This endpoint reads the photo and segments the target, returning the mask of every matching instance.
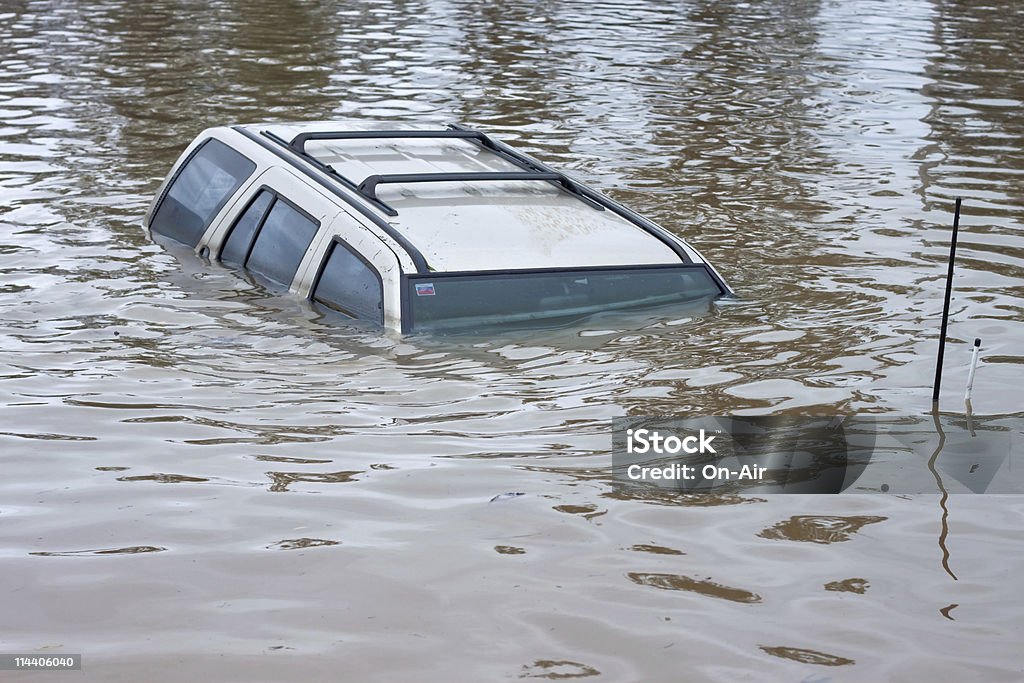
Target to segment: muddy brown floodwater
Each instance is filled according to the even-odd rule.
[[[1019,681],[1023,675],[1024,499],[1016,495],[950,495],[941,549],[942,511],[936,495],[647,497],[616,490],[609,475],[610,418],[619,415],[807,412],[919,414],[928,410],[951,211],[955,195],[965,201],[943,402],[958,412],[972,338],[985,341],[973,405],[979,414],[1024,417],[1024,29],[1024,9],[1012,0],[653,2],[366,1],[314,8],[298,2],[53,2],[1,0],[0,22],[0,652],[83,653],[82,673],[4,673],[16,681],[467,681],[580,679],[590,681]],[[139,229],[150,196],[183,146],[208,124],[330,118],[468,123],[582,178],[675,231],[704,251],[741,295],[704,312],[628,325],[598,320],[571,329],[471,339],[403,339],[329,326],[300,301],[269,294],[231,270],[156,246]]]

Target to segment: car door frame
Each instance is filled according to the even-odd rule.
[[[332,225],[336,216],[341,210],[333,199],[312,187],[300,176],[283,167],[271,167],[253,176],[247,185],[238,191],[229,203],[229,210],[223,211],[206,232],[197,246],[201,254],[218,261],[231,230],[258,194],[265,190],[272,192],[318,223],[317,231],[299,263],[294,276],[288,284],[289,291],[296,292],[311,255],[321,239],[326,227]]]
[[[374,231],[365,225],[355,216],[341,207],[331,223],[323,225],[308,252],[309,257],[300,267],[295,283],[295,291],[312,303],[313,295],[327,262],[333,243],[340,243],[373,270],[382,287],[383,323],[386,329],[401,331],[401,268],[399,258],[391,247]]]

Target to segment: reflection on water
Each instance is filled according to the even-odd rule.
[[[538,660],[531,665],[524,666],[519,678],[530,678],[549,679],[553,680],[583,678],[599,675],[601,672],[594,668],[581,663],[565,660]]]
[[[850,578],[845,580],[829,582],[824,585],[825,590],[837,592],[849,592],[859,594],[864,594],[869,586],[868,580],[858,578]]]
[[[501,554],[508,555],[521,555],[526,553],[525,549],[521,547],[513,546],[502,545],[498,545],[494,547],[495,551]]]
[[[979,414],[1020,415],[1024,379],[1023,120],[1020,114],[1024,8],[1009,0],[864,2],[488,3],[465,0],[365,0],[340,6],[217,0],[203,4],[19,0],[0,6],[0,453],[0,550],[9,620],[2,633],[10,651],[32,651],[59,643],[108,680],[333,680],[340,664],[358,680],[662,679],[685,663],[693,680],[810,680],[833,665],[861,680],[1010,680],[1020,671],[1021,601],[1009,577],[1024,571],[1019,535],[1024,509],[1014,496],[950,496],[942,550],[936,547],[942,513],[934,496],[758,497],[677,494],[614,486],[609,473],[610,418],[623,415],[764,413],[917,415],[928,408],[953,197],[965,197],[943,406],[960,398],[974,336],[984,340],[973,400]],[[328,324],[301,302],[268,293],[226,268],[147,240],[138,226],[152,194],[181,148],[205,126],[234,122],[346,117],[474,125],[582,178],[691,241],[720,269],[740,296],[698,312],[470,339],[396,338]],[[939,456],[934,468],[952,485],[960,462]],[[942,569],[945,549],[956,559],[957,582]]]
[[[788,647],[773,647],[761,646],[762,650],[771,655],[793,660],[804,663],[826,666],[838,666],[854,664],[854,660],[838,656],[812,650]]]
[[[340,545],[339,541],[323,539],[307,538],[301,538],[297,539],[286,539],[267,546],[267,549],[276,549],[289,550],[304,549],[318,547]]]
[[[761,538],[808,542],[825,544],[848,541],[852,535],[867,525],[885,521],[887,517],[877,516],[808,516],[794,516],[769,528],[765,529],[758,534]]]
[[[357,481],[356,476],[364,472],[358,471],[339,471],[335,472],[314,473],[310,472],[266,472],[267,476],[271,479],[272,483],[268,490],[275,492],[284,492],[289,491],[291,486],[297,482],[324,483],[344,483]]]
[[[631,581],[638,584],[666,590],[694,592],[703,595],[741,603],[759,603],[763,600],[759,595],[742,589],[722,585],[710,580],[695,579],[687,576],[666,574],[631,572],[627,575]]]
[[[150,553],[166,551],[167,548],[151,546],[130,546],[130,547],[106,549],[66,551],[57,551],[51,552],[41,551],[28,553],[31,555],[40,556],[70,556],[109,555]]]
[[[673,548],[652,544],[635,544],[629,548],[634,551],[651,553],[663,555],[685,555],[682,551]]]
[[[152,481],[160,483],[206,482],[210,479],[199,477],[195,477],[184,475],[156,473],[149,475],[140,475],[119,477],[117,481]]]

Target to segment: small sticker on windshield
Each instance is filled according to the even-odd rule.
[[[416,283],[415,286],[416,296],[435,296],[435,289],[433,283]]]

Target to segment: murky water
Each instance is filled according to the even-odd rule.
[[[1019,681],[1024,504],[1015,496],[951,496],[941,549],[942,510],[936,497],[868,495],[669,499],[626,495],[609,484],[609,420],[614,415],[928,410],[953,197],[965,200],[943,406],[959,412],[972,338],[984,339],[973,404],[979,414],[1024,414],[1024,115],[1024,11],[1016,1],[659,3],[362,2],[317,9],[295,2],[132,3],[0,1],[0,524],[0,652],[84,653],[82,680],[467,681],[580,678],[597,681]],[[623,328],[600,320],[572,330],[467,340],[400,339],[325,326],[300,301],[269,295],[234,272],[152,244],[138,228],[148,200],[181,148],[203,127],[227,122],[343,118],[467,122],[581,177],[687,238],[712,260],[741,295],[710,310]]]

